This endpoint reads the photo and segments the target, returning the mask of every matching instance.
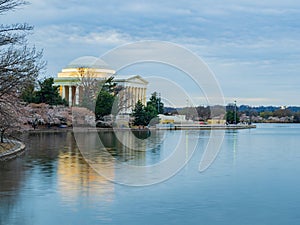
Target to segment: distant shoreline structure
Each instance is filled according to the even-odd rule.
[[[63,128],[44,128],[33,130],[28,130],[29,133],[33,133],[54,132],[70,132],[68,131],[75,132],[91,132],[112,131],[144,131],[148,130],[152,131],[167,130],[230,130],[247,129],[251,129],[256,128],[256,125],[252,124],[253,125],[242,125],[244,124],[238,125],[210,125],[182,124],[178,124],[173,127],[168,126],[162,127],[155,127],[127,128],[110,128],[88,127],[79,127],[71,128],[73,127]]]
[[[206,125],[200,124],[175,124],[171,126],[163,126],[157,127],[154,129],[163,130],[228,130],[247,129],[251,129],[256,128],[256,125],[252,124],[251,125],[247,124],[231,124],[227,125],[217,124]]]

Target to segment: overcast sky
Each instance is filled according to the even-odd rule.
[[[65,66],[74,59],[81,56],[100,56],[109,50],[118,46],[135,41],[150,40],[158,40],[174,42],[190,50],[203,59],[214,73],[223,91],[227,103],[237,100],[239,104],[262,105],[300,105],[300,1],[292,0],[279,1],[275,0],[228,0],[197,0],[191,1],[171,0],[157,1],[111,0],[107,1],[97,0],[64,0],[30,0],[31,4],[11,13],[1,16],[1,23],[8,23],[27,22],[35,26],[34,33],[28,37],[30,42],[35,44],[37,48],[44,49],[44,58],[48,63],[46,75],[55,76]],[[162,72],[166,74],[168,70],[154,70],[151,75],[159,76]],[[138,72],[144,76],[148,70]],[[192,93],[193,97],[197,98],[197,93]]]

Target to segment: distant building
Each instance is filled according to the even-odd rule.
[[[102,60],[98,58],[94,57],[80,57],[72,62],[58,73],[57,78],[54,79],[54,86],[60,86],[60,93],[61,97],[65,99],[69,104],[69,106],[73,106],[80,105],[82,99],[84,84],[83,86],[82,77],[88,80],[104,80],[112,76],[114,77],[114,81],[117,85],[122,87],[125,94],[122,98],[126,98],[125,106],[123,112],[127,113],[131,112],[136,102],[139,100],[144,104],[146,103],[146,94],[148,82],[139,75],[120,76]]]
[[[186,115],[167,115],[159,114],[158,116],[160,120],[160,124],[175,124],[188,123],[193,121],[186,120]]]
[[[211,118],[213,119],[208,119],[207,122],[209,125],[222,125],[226,124],[226,120],[219,118]]]
[[[287,109],[287,106],[281,106],[280,109],[283,110]]]

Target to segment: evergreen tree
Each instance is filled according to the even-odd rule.
[[[112,109],[115,97],[114,95],[109,92],[105,90],[101,90],[97,97],[95,109],[96,120],[103,120],[103,117],[107,115],[112,114]]]
[[[62,99],[60,95],[58,89],[60,88],[57,86],[53,86],[54,82],[54,79],[52,78],[47,78],[42,81],[39,81],[40,90],[36,92],[36,103],[45,103],[51,105],[60,105],[64,104],[67,105],[66,101]]]
[[[37,92],[35,89],[35,85],[34,81],[29,81],[23,89],[21,95],[22,100],[28,103],[45,103],[51,105],[67,105],[67,104],[66,100],[62,99],[60,95],[58,89],[60,88],[57,86],[53,86],[54,82],[54,78],[47,78],[42,81],[38,81],[39,86],[39,90]]]
[[[150,98],[148,102],[147,101],[147,106],[148,106],[152,105],[151,106],[156,109],[158,115],[159,114],[163,114],[164,112],[164,105],[161,101],[161,100],[160,96],[159,98],[157,92],[153,92],[155,93],[152,93]]]
[[[158,119],[157,109],[152,105],[148,105],[144,108],[145,112],[145,120],[146,124],[152,126],[150,125],[154,125],[158,123],[159,123],[159,117]]]
[[[240,122],[240,119],[238,114],[237,112],[235,117],[235,112],[231,110],[229,111],[227,111],[226,114],[226,122],[230,124],[234,124],[235,122],[238,123]],[[235,120],[236,118],[236,122]]]
[[[106,81],[100,85],[102,86],[97,96],[96,102],[95,109],[96,120],[103,120],[103,117],[107,115],[113,114],[113,106],[116,99],[117,99],[118,89],[115,82],[113,81],[114,79],[114,77],[109,77]]]
[[[141,101],[138,101],[136,104],[134,109],[133,110],[132,116],[134,117],[134,125],[144,125],[142,126],[148,125],[146,118],[146,113],[145,108]]]
[[[160,98],[157,98],[157,94],[158,93],[154,92],[147,103],[147,106],[144,106],[141,101],[138,101],[135,106],[132,116],[134,117],[134,125],[144,125],[142,126],[151,125],[149,126],[159,123],[159,121],[158,114],[163,112],[164,108],[164,106]]]

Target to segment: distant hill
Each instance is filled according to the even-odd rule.
[[[273,112],[279,109],[280,109],[280,107],[272,106],[266,106],[252,107],[248,105],[242,105],[238,107],[238,109],[240,112],[253,111],[260,113],[263,112]]]
[[[293,112],[300,112],[300,107],[296,106],[291,106],[287,108],[289,109],[289,110]]]
[[[238,107],[238,110],[241,112],[253,111],[258,113],[265,112],[275,112],[275,111],[280,109],[282,107],[272,106],[265,106],[253,107],[246,105],[242,105]],[[292,112],[300,112],[300,107],[296,106],[290,106],[286,108]]]
[[[275,112],[275,111],[280,109],[282,107],[274,106],[255,106],[255,107],[247,105],[241,105],[236,107],[239,112],[247,112],[251,111],[253,112],[257,112],[258,114],[262,112]],[[185,108],[177,108],[169,107],[165,107],[164,110],[165,113],[173,113],[181,110]],[[294,113],[299,112],[300,112],[300,107],[298,106],[289,106],[285,109],[287,109]]]
[[[173,113],[177,111],[182,109],[183,108],[178,108],[168,107],[164,107],[164,113],[166,114]]]

